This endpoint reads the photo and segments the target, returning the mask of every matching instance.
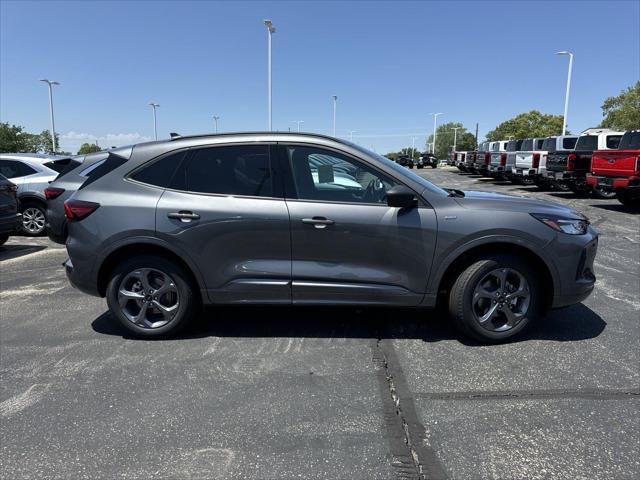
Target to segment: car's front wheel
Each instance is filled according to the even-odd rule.
[[[449,296],[449,311],[455,326],[463,333],[483,342],[494,343],[508,340],[521,332],[540,314],[540,286],[537,275],[527,263],[512,255],[497,255],[475,261],[464,270],[453,284]]]
[[[612,199],[616,197],[616,193],[614,190],[606,189],[602,187],[598,186],[594,186],[592,192],[593,197],[599,199]]]
[[[114,317],[129,331],[139,337],[161,337],[173,335],[186,326],[198,310],[198,296],[188,274],[179,265],[160,257],[143,255],[126,260],[116,267],[109,280],[106,295],[109,308]]]

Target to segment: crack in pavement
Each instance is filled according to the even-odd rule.
[[[396,477],[400,479],[415,479],[426,480],[447,478],[444,468],[437,457],[433,449],[427,444],[424,426],[419,422],[415,407],[391,340],[384,340],[379,338],[371,343],[374,364],[379,368],[379,382],[385,414],[385,420],[391,452],[394,459],[392,466],[396,469]]]
[[[420,398],[436,400],[490,400],[513,399],[533,400],[544,399],[561,399],[565,398],[578,399],[605,400],[619,400],[636,399],[640,398],[640,389],[625,389],[621,390],[609,389],[601,389],[596,388],[590,389],[562,390],[564,389],[546,390],[512,391],[479,391],[445,392],[426,392],[413,394],[416,398]]]

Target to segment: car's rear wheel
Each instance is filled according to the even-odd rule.
[[[605,189],[599,186],[594,186],[592,192],[592,194],[594,198],[603,199],[612,199],[616,197],[616,191],[612,190]]]
[[[618,201],[625,206],[632,209],[636,210],[640,209],[640,198],[634,197],[629,194],[625,192],[620,192],[617,196]]]
[[[33,202],[26,202],[21,206],[22,220],[22,232],[28,236],[39,236],[44,232],[46,223],[46,209],[43,205]]]
[[[497,255],[475,261],[464,270],[453,284],[449,296],[449,311],[455,326],[463,333],[483,342],[492,343],[504,341],[513,337],[520,333],[540,314],[540,284],[537,276],[531,267],[519,258],[511,255]]]
[[[197,289],[192,283],[189,276],[181,267],[170,261],[159,257],[145,255],[126,260],[115,268],[108,283],[106,295],[109,308],[114,317],[129,331],[140,337],[161,337],[173,335],[186,326],[194,316],[198,305]]]

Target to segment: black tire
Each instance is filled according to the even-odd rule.
[[[437,168],[437,164],[433,164],[431,165],[432,169],[433,169]]]
[[[0,236],[0,246],[5,244],[7,241],[9,237],[9,234],[3,234],[1,235]]]
[[[27,200],[20,204],[20,210],[23,216],[23,222],[20,228],[21,232],[26,236],[36,237],[43,235],[46,231],[46,220],[47,210],[45,205],[35,201]],[[36,224],[38,228],[35,227]]]
[[[523,185],[533,185],[535,182],[535,180],[529,176],[523,176],[518,178],[519,182]]]
[[[635,198],[627,194],[623,193],[619,193],[617,196],[618,201],[623,205],[633,210],[640,210],[640,198]]]
[[[106,295],[107,303],[112,314],[124,328],[136,336],[142,338],[153,338],[173,336],[181,330],[193,319],[200,308],[200,301],[197,288],[193,283],[190,276],[178,265],[173,262],[160,257],[149,255],[142,255],[125,260],[115,268],[110,277],[107,288]],[[156,328],[142,327],[135,323],[127,317],[119,303],[118,291],[126,277],[133,272],[142,269],[149,269],[159,271],[169,276],[176,288],[177,294],[177,311],[171,320],[164,325]]]
[[[579,183],[574,183],[569,185],[570,190],[575,194],[580,197],[586,197],[590,195],[592,190],[591,186],[587,184]]]
[[[592,188],[592,194],[594,198],[601,199],[612,199],[616,197],[616,192],[613,190],[605,190],[596,186]]]
[[[449,294],[448,305],[450,316],[455,327],[464,334],[484,343],[497,343],[506,341],[518,335],[540,316],[542,311],[542,303],[540,282],[534,270],[525,261],[513,255],[496,255],[476,260],[466,267],[454,282]],[[519,321],[515,326],[504,331],[496,331],[483,327],[477,318],[474,308],[473,298],[475,289],[484,278],[492,272],[504,268],[519,272],[528,284],[529,292],[529,300],[528,307]],[[504,315],[502,312],[497,315]]]

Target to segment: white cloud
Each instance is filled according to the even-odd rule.
[[[83,143],[94,143],[97,141],[99,146],[106,148],[114,146],[121,146],[150,141],[152,137],[144,136],[138,133],[110,133],[102,135],[97,135],[72,131],[60,135],[60,148],[64,151],[68,151],[75,154]]]

